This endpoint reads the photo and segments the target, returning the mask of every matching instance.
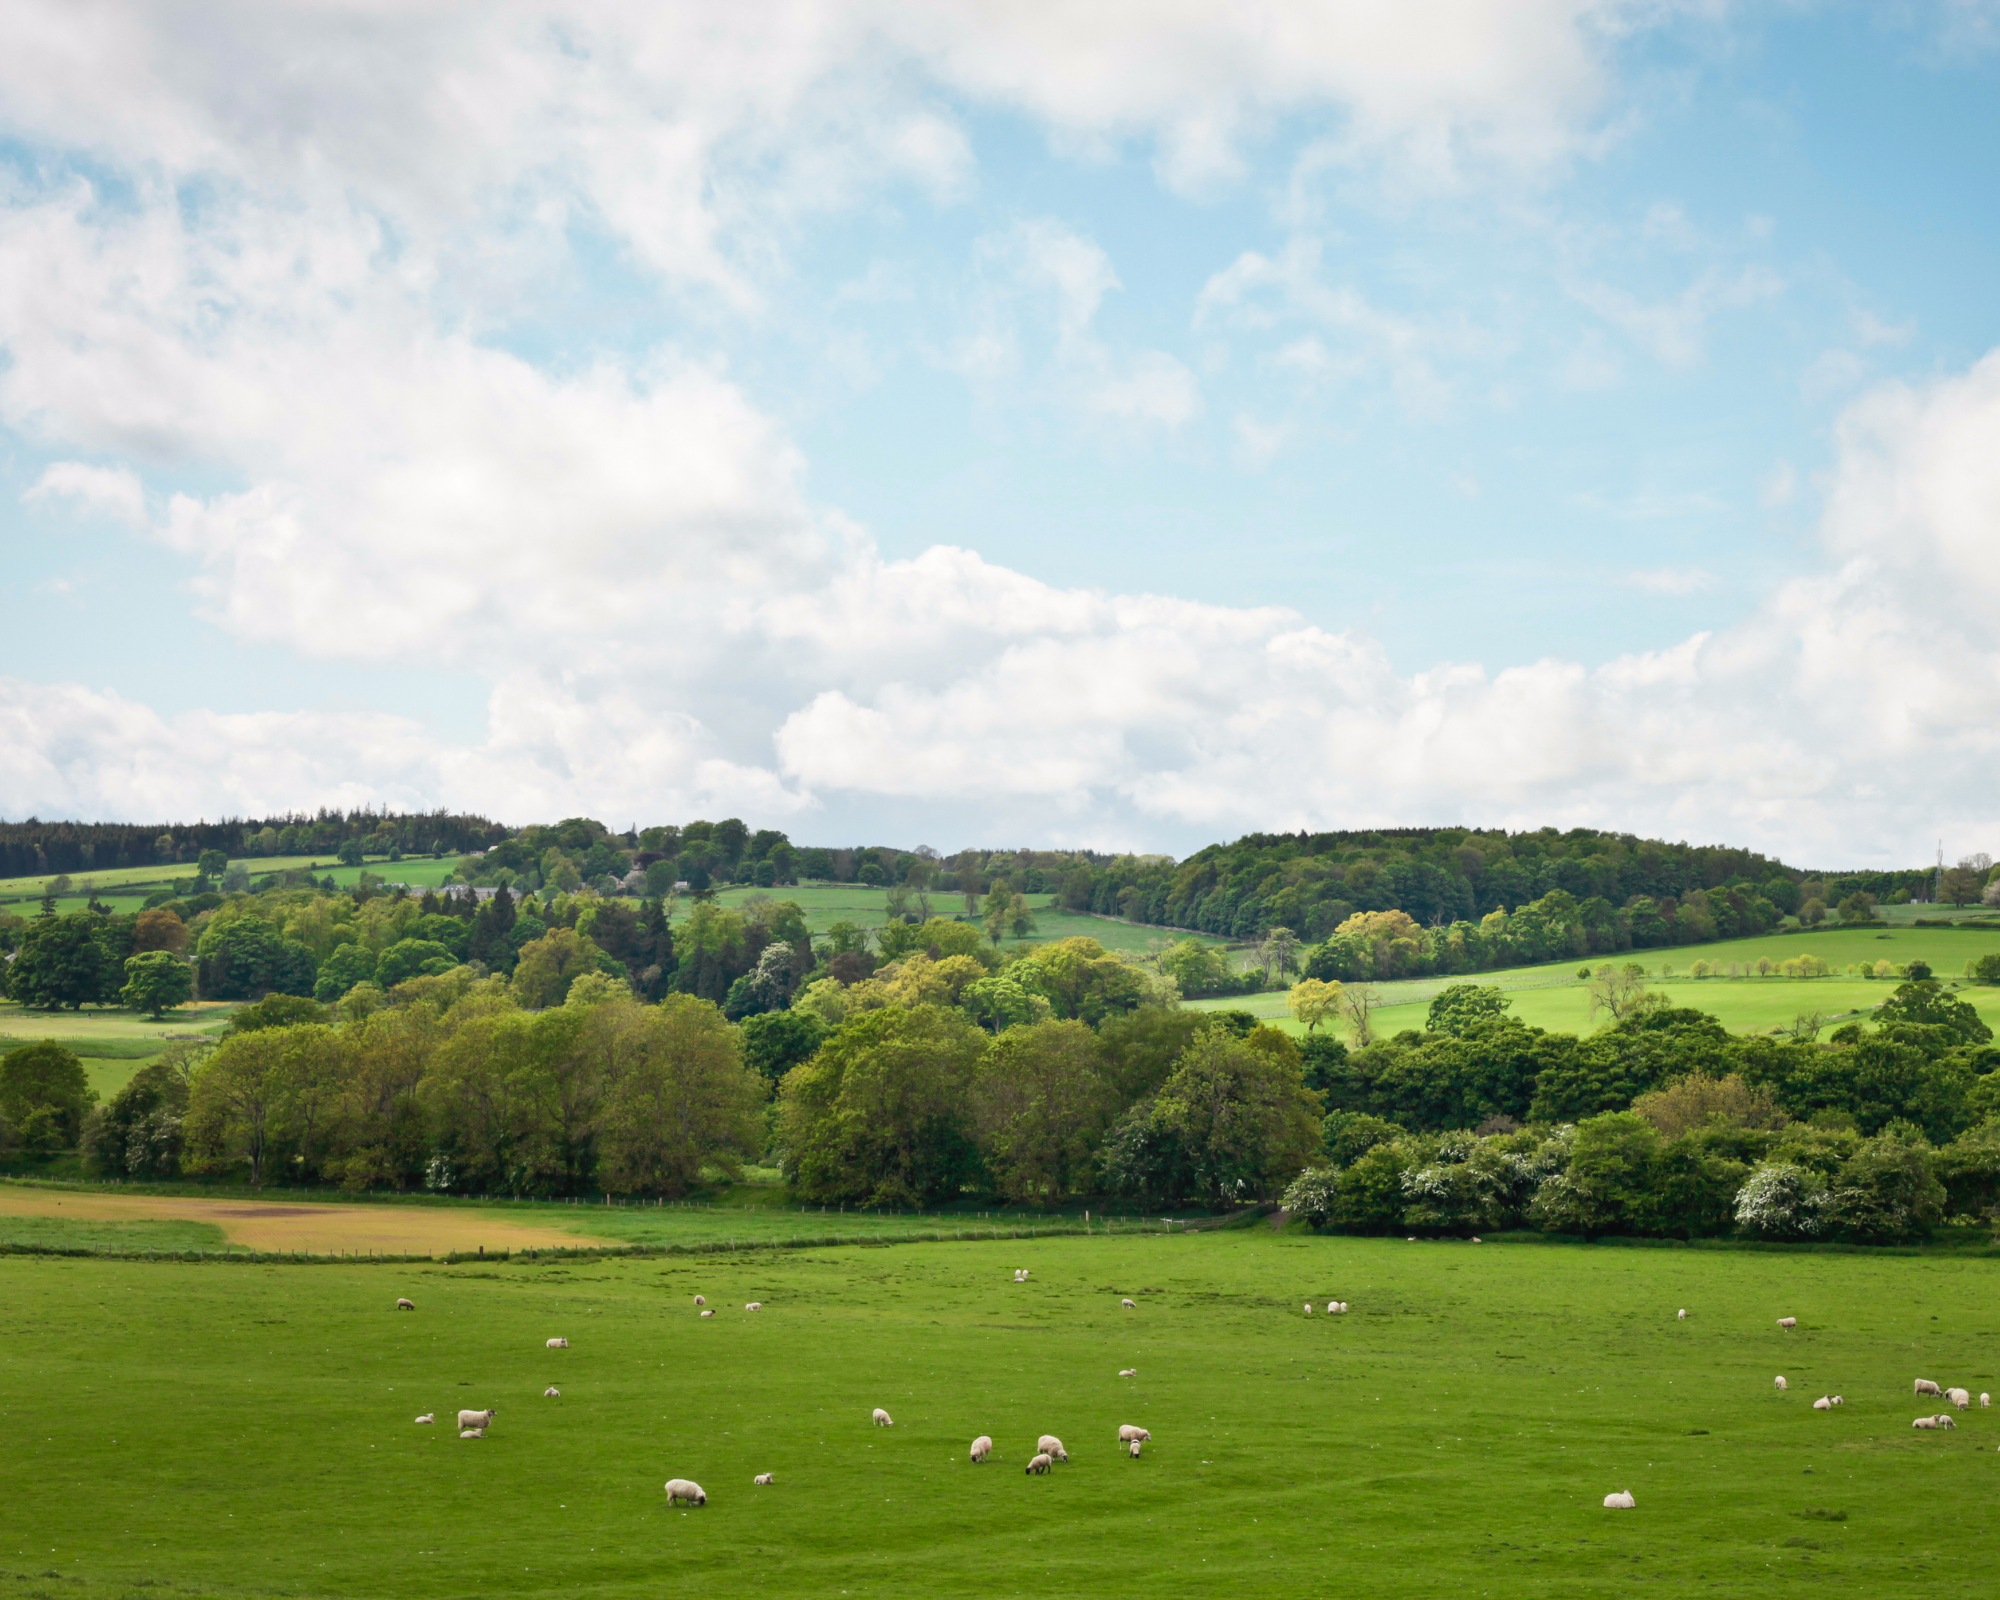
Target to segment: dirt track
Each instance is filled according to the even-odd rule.
[[[622,1242],[533,1225],[481,1211],[446,1207],[307,1203],[291,1204],[107,1194],[73,1193],[0,1185],[0,1214],[113,1221],[168,1219],[209,1223],[221,1228],[231,1242],[256,1250],[327,1252],[443,1253],[452,1250],[546,1248]]]

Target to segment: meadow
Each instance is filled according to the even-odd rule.
[[[352,888],[364,870],[379,878],[420,888],[438,886],[453,876],[459,857],[414,857],[391,863],[386,857],[368,857],[361,866],[342,866],[326,857],[295,856],[264,858],[234,858],[230,864],[246,866],[253,882],[269,873],[310,869],[319,880],[331,877],[340,888]],[[195,870],[192,864],[70,873],[76,892],[56,897],[55,908],[59,915],[87,908],[92,889],[115,910],[132,911],[146,894],[192,878]],[[0,908],[11,907],[17,914],[30,904],[37,907],[51,879],[50,875],[0,879]]]
[[[1976,1593],[2000,1556],[2000,1531],[1980,1513],[2000,1472],[2000,1414],[1973,1409],[1954,1432],[1913,1432],[1912,1377],[1996,1389],[2000,1262],[1963,1257],[1322,1238],[1261,1228],[1182,1236],[1070,1238],[634,1259],[308,1267],[0,1257],[0,1596],[120,1597],[151,1587],[186,1595],[505,1596],[1046,1594],[1612,1596],[1663,1584],[1734,1596],[1805,1581],[1834,1596]],[[491,1406],[500,1413],[484,1440],[410,1419]],[[1021,1472],[1041,1431],[1062,1436],[1072,1459],[1042,1479]],[[669,1509],[660,1488],[669,1475],[703,1483],[706,1509]],[[1125,1421],[1153,1432],[1136,1462],[1114,1444]],[[971,1467],[966,1443],[982,1431],[997,1439],[995,1461]],[[1303,1317],[1301,1302],[1341,1297],[1353,1312]],[[1638,1510],[1606,1512],[1602,1496],[1629,1487]],[[1809,1409],[1827,1391],[1846,1395],[1840,1411]]]
[[[1957,978],[1968,960],[2000,949],[2000,929],[1919,929],[1897,926],[1830,929],[1636,952],[1609,959],[1636,962],[1648,970],[1650,987],[1668,995],[1673,1004],[1709,1012],[1734,1032],[1760,1032],[1789,1027],[1801,1012],[1816,1012],[1832,1022],[1870,1010],[1892,991],[1896,981],[1846,977],[1844,968],[1862,961],[1929,962],[1941,979]],[[1594,1027],[1582,968],[1602,964],[1604,957],[1375,985],[1384,1003],[1371,1020],[1377,1035],[1424,1028],[1429,1002],[1442,988],[1460,982],[1496,986],[1508,993],[1510,1015],[1549,1031],[1584,1033]],[[1741,966],[1763,959],[1777,962],[1804,954],[1819,956],[1835,969],[1835,975],[1816,979],[1747,976],[1694,978],[1687,975],[1695,960]],[[1250,996],[1185,1002],[1202,1010],[1243,1010],[1301,1037],[1307,1030],[1288,1016],[1286,994],[1274,991]],[[1958,991],[2000,1035],[2000,988],[1964,985]],[[1341,1025],[1339,1035],[1351,1041],[1352,1031]]]

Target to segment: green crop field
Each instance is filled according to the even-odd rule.
[[[1624,1596],[1657,1584],[1736,1596],[1801,1582],[1841,1596],[1976,1594],[2000,1557],[2000,1531],[1982,1513],[2000,1469],[2000,1414],[1974,1408],[1953,1433],[1912,1431],[1912,1378],[2000,1389],[2000,1262],[1964,1257],[1347,1240],[1261,1229],[1220,1233],[425,1266],[181,1264],[12,1256],[0,1260],[0,1595],[120,1599],[138,1588],[221,1596],[1096,1595]],[[1040,1432],[1062,1436],[1071,1458],[1044,1478],[1021,1471]],[[660,1487],[672,1475],[705,1485],[705,1509],[669,1509]],[[486,1439],[458,1439],[456,1411],[499,1407]],[[1127,1421],[1154,1436],[1135,1462],[1114,1441]],[[1352,1314],[1301,1316],[1301,1302],[1338,1296]],[[993,1435],[997,1458],[972,1467],[967,1442]],[[1616,1489],[1633,1491],[1636,1511],[1600,1507]]]
[[[393,863],[385,857],[369,857],[361,867],[337,865],[330,858],[296,856],[265,858],[235,858],[231,864],[245,866],[253,882],[269,873],[313,869],[317,878],[332,877],[338,886],[351,887],[364,869],[378,877],[419,887],[434,887],[451,878],[459,858],[409,858]],[[85,908],[93,889],[116,909],[132,909],[133,898],[193,877],[195,869],[192,864],[71,873],[72,884],[82,891],[56,898],[57,914]],[[0,906],[39,901],[51,877],[39,876],[0,879]]]
[[[1871,1009],[1891,992],[1895,982],[1847,977],[1843,969],[1862,961],[1929,961],[1941,978],[1958,977],[1969,959],[2000,949],[2000,929],[1921,929],[1898,927],[1837,929],[1636,952],[1611,959],[1638,961],[1675,1005],[1708,1011],[1734,1031],[1752,1032],[1790,1026],[1799,1013],[1814,1012],[1833,1020]],[[1552,1031],[1587,1032],[1592,1026],[1587,988],[1579,970],[1603,957],[1445,977],[1375,985],[1385,1004],[1372,1017],[1378,1035],[1424,1026],[1429,1001],[1446,985],[1462,982],[1497,985],[1509,994],[1511,1016]],[[1761,958],[1779,962],[1804,954],[1819,956],[1836,970],[1833,976],[1811,980],[1752,976],[1693,978],[1686,976],[1696,960],[1743,966]],[[1273,992],[1249,996],[1187,1002],[1200,1010],[1244,1010],[1297,1035],[1306,1030],[1288,1017],[1286,994]],[[1967,985],[1959,991],[2000,1034],[2000,989]]]

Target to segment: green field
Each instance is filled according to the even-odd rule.
[[[1617,1596],[1660,1583],[1733,1596],[1804,1581],[1838,1596],[1976,1594],[2000,1556],[2000,1533],[1981,1513],[2000,1467],[1996,1413],[1973,1409],[1955,1432],[1913,1432],[1912,1377],[1999,1388],[2000,1263],[1972,1258],[1350,1240],[1258,1230],[1177,1237],[1067,1239],[461,1267],[181,1265],[23,1257],[0,1258],[0,1594],[110,1597],[161,1585],[194,1595],[470,1596],[1096,1594]],[[1021,1472],[1039,1432],[1062,1436],[1072,1459],[1042,1479]],[[485,1440],[410,1418],[499,1406]],[[709,1490],[705,1510],[669,1510],[660,1485],[677,1474]],[[1126,1421],[1154,1434],[1138,1462],[1113,1442]],[[1347,1318],[1299,1315],[1305,1297],[1348,1299]],[[965,1445],[992,1433],[997,1459],[973,1468]],[[1639,1509],[1608,1513],[1601,1497],[1628,1487]],[[1846,1395],[1840,1411],[1809,1409],[1827,1391]]]
[[[1899,929],[1838,929],[1637,952],[1612,959],[1637,961],[1654,977],[1650,986],[1669,995],[1674,1004],[1709,1011],[1733,1031],[1754,1032],[1790,1026],[1799,1013],[1811,1011],[1833,1020],[1870,1010],[1891,992],[1895,982],[1837,976],[1807,980],[1771,976],[1688,978],[1694,961],[1741,964],[1813,954],[1839,970],[1864,960],[1903,963],[1923,958],[1944,980],[1959,976],[1967,960],[2000,948],[2000,929]],[[1444,986],[1461,982],[1497,986],[1509,993],[1511,1015],[1546,1030],[1582,1033],[1592,1028],[1587,987],[1578,972],[1587,962],[1574,960],[1536,966],[1375,985],[1385,1003],[1372,1018],[1378,1036],[1424,1026],[1429,1002]],[[1273,992],[1249,996],[1187,1002],[1200,1010],[1244,1010],[1297,1035],[1306,1031],[1288,1016],[1286,994]],[[2000,988],[1966,986],[1958,990],[2000,1034]]]
[[[327,858],[299,856],[264,858],[238,858],[230,864],[246,866],[253,882],[269,873],[313,868],[317,878],[332,877],[339,887],[352,887],[364,869],[377,877],[421,887],[437,886],[453,876],[459,857],[409,858],[393,863],[386,858],[369,857],[361,867],[341,866]],[[174,865],[69,874],[75,886],[91,885],[114,910],[133,910],[144,894],[193,877],[193,864]],[[0,906],[39,903],[49,876],[0,879]],[[59,915],[88,907],[90,889],[57,898],[54,906]]]

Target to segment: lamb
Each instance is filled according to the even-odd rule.
[[[1138,1440],[1134,1440],[1129,1442],[1129,1453],[1132,1458],[1136,1459],[1141,1456],[1142,1446],[1142,1442]]]
[[[1029,1281],[1029,1273],[1028,1269],[1016,1269],[1014,1273],[1014,1281],[1018,1283]]]
[[[396,1306],[399,1311],[403,1310],[412,1311],[415,1309],[413,1301],[407,1298],[398,1298]]]
[[[1991,1403],[1991,1398],[1990,1393],[1982,1392],[1979,1397],[1979,1403],[1982,1408],[1990,1407]]]
[[[1608,1509],[1634,1509],[1637,1504],[1629,1489],[1608,1495],[1603,1499],[1603,1506]]]
[[[461,1429],[473,1428],[483,1430],[491,1425],[493,1419],[497,1414],[497,1408],[490,1408],[482,1411],[461,1410],[458,1414],[457,1423]]]
[[[467,1428],[460,1431],[459,1435],[461,1439],[484,1438],[486,1432],[483,1428]]]
[[[1955,1419],[1948,1414],[1939,1414],[1933,1418],[1934,1426],[1943,1429],[1955,1429]]]
[[[982,1435],[974,1439],[970,1447],[970,1459],[972,1464],[981,1464],[989,1457],[994,1447],[991,1436]]]
[[[1930,1380],[1921,1378],[1914,1381],[1914,1393],[1919,1396],[1929,1395],[1941,1397],[1942,1391],[1936,1383]]]
[[[699,1316],[703,1318],[713,1317],[715,1314],[713,1308],[703,1309],[699,1312]]]
[[[568,1348],[569,1342],[566,1338],[557,1337],[546,1340],[546,1348],[553,1349],[561,1349]]]
[[[1137,1376],[1137,1369],[1121,1369],[1117,1376],[1123,1378],[1127,1378]]]
[[[1823,1396],[1812,1402],[1812,1409],[1826,1411],[1831,1410],[1833,1405],[1832,1398]]]
[[[1797,1324],[1796,1318],[1790,1317],[1778,1318],[1778,1325],[1781,1329],[1790,1330],[1795,1328]]]
[[[1938,1425],[1938,1418],[1934,1416],[1920,1417],[1913,1420],[1913,1429],[1935,1429]]]
[[[1687,1320],[1688,1313],[1685,1308],[1681,1308],[1678,1312],[1678,1320]]]
[[[544,1398],[560,1398],[560,1392],[556,1387],[551,1386],[544,1390]]]
[[[1788,1390],[1788,1384],[1786,1378],[1781,1375],[1774,1378],[1774,1385],[1777,1390],[1781,1392]]]
[[[883,1409],[878,1407],[873,1410],[873,1422],[876,1427],[888,1427],[893,1426],[893,1421],[889,1414]]]
[[[1831,1406],[1838,1407],[1844,1404],[1844,1398],[1837,1394],[1830,1397]]]
[[[1126,1424],[1119,1427],[1118,1436],[1120,1442],[1126,1444],[1142,1441],[1150,1442],[1150,1431],[1135,1425]]]
[[[767,1472],[753,1476],[753,1486],[771,1486],[774,1482],[774,1475]]]
[[[434,1414],[424,1414],[415,1418],[416,1425],[428,1425],[433,1424],[435,1419]]]
[[[1067,1453],[1060,1439],[1051,1435],[1042,1435],[1037,1442],[1037,1450],[1048,1455],[1057,1461],[1068,1462]]]
[[[1326,1315],[1334,1315],[1338,1313],[1340,1303],[1337,1301],[1329,1301],[1326,1306],[1325,1311]]]
[[[706,1305],[705,1295],[697,1294],[693,1298],[693,1304],[698,1307]]]
[[[1304,1303],[1304,1314],[1310,1316],[1314,1310],[1311,1302]]]
[[[1136,1302],[1129,1298],[1121,1298],[1121,1306],[1126,1309],[1136,1309]]]
[[[683,1500],[692,1505],[706,1506],[706,1492],[694,1481],[675,1478],[667,1481],[664,1487],[671,1507]]]
[[[1026,1474],[1045,1474],[1051,1469],[1052,1459],[1047,1453],[1038,1453],[1030,1460],[1025,1469]]]
[[[1958,1410],[1965,1410],[1969,1408],[1971,1401],[1970,1392],[1963,1388],[1953,1387],[1945,1390],[1945,1396]]]
[[[744,1307],[745,1312],[760,1312],[763,1308],[762,1302],[749,1302]]]

